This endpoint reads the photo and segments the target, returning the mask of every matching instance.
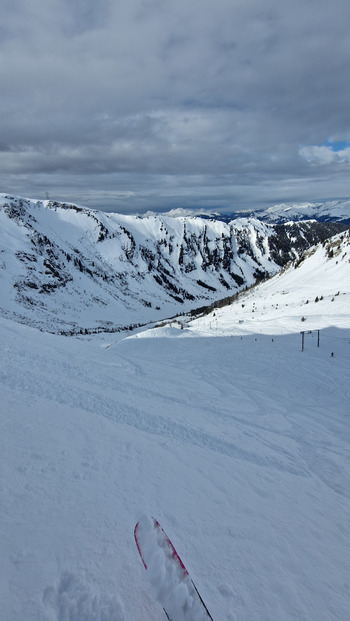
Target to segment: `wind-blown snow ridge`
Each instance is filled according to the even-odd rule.
[[[255,219],[240,218],[228,223],[216,220],[187,217],[148,216],[142,217],[98,212],[71,204],[33,200],[1,194],[0,207],[1,238],[0,271],[1,314],[51,332],[71,333],[120,330],[190,310],[251,285],[257,280],[275,273],[290,259],[297,258],[309,246],[337,231],[341,225],[307,222],[276,226],[263,223]]]

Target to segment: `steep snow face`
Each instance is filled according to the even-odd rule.
[[[228,290],[235,290],[253,282],[257,269],[270,273],[278,269],[265,247],[265,256],[259,251],[254,257],[254,226],[240,226],[239,235],[246,247],[251,249],[249,258],[239,253],[240,248],[232,227],[218,222],[205,222],[195,219],[157,217],[151,216],[142,218],[100,213],[74,206],[47,202],[37,202],[14,197],[3,197],[0,213],[1,233],[0,278],[2,314],[49,331],[62,332],[113,330],[171,315],[221,296]],[[255,223],[262,237],[268,236],[269,230],[265,225]]]
[[[290,259],[299,256],[301,251],[328,235],[330,226],[312,222],[274,227],[252,219],[239,219],[230,223],[192,218],[157,216],[136,217],[102,213],[73,205],[47,201],[43,202],[3,195],[0,205],[1,242],[0,269],[1,314],[48,331],[67,333],[113,331],[152,321],[194,308],[236,292],[262,278],[275,273]]]

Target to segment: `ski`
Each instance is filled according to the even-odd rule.
[[[154,517],[145,517],[136,524],[134,531],[134,536],[137,548],[143,564],[146,570],[153,596],[162,606],[169,621],[214,621],[179,555],[160,524]]]

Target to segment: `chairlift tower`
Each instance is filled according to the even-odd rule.
[[[321,346],[320,345],[320,330],[319,329],[315,330],[301,331],[302,342],[301,351],[304,351],[305,335],[305,333],[310,334],[313,332],[317,332],[317,347]]]

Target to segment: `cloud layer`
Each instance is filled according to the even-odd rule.
[[[136,211],[194,206],[232,209],[287,200],[316,200],[349,196],[349,149],[333,152],[330,141],[350,141],[349,95],[350,40],[348,34],[350,7],[348,0],[296,0],[289,4],[275,0],[178,0],[172,3],[161,0],[68,0],[3,0],[1,10],[0,45],[1,112],[0,163],[2,190],[40,197],[47,191],[55,198],[80,202],[97,208]]]

